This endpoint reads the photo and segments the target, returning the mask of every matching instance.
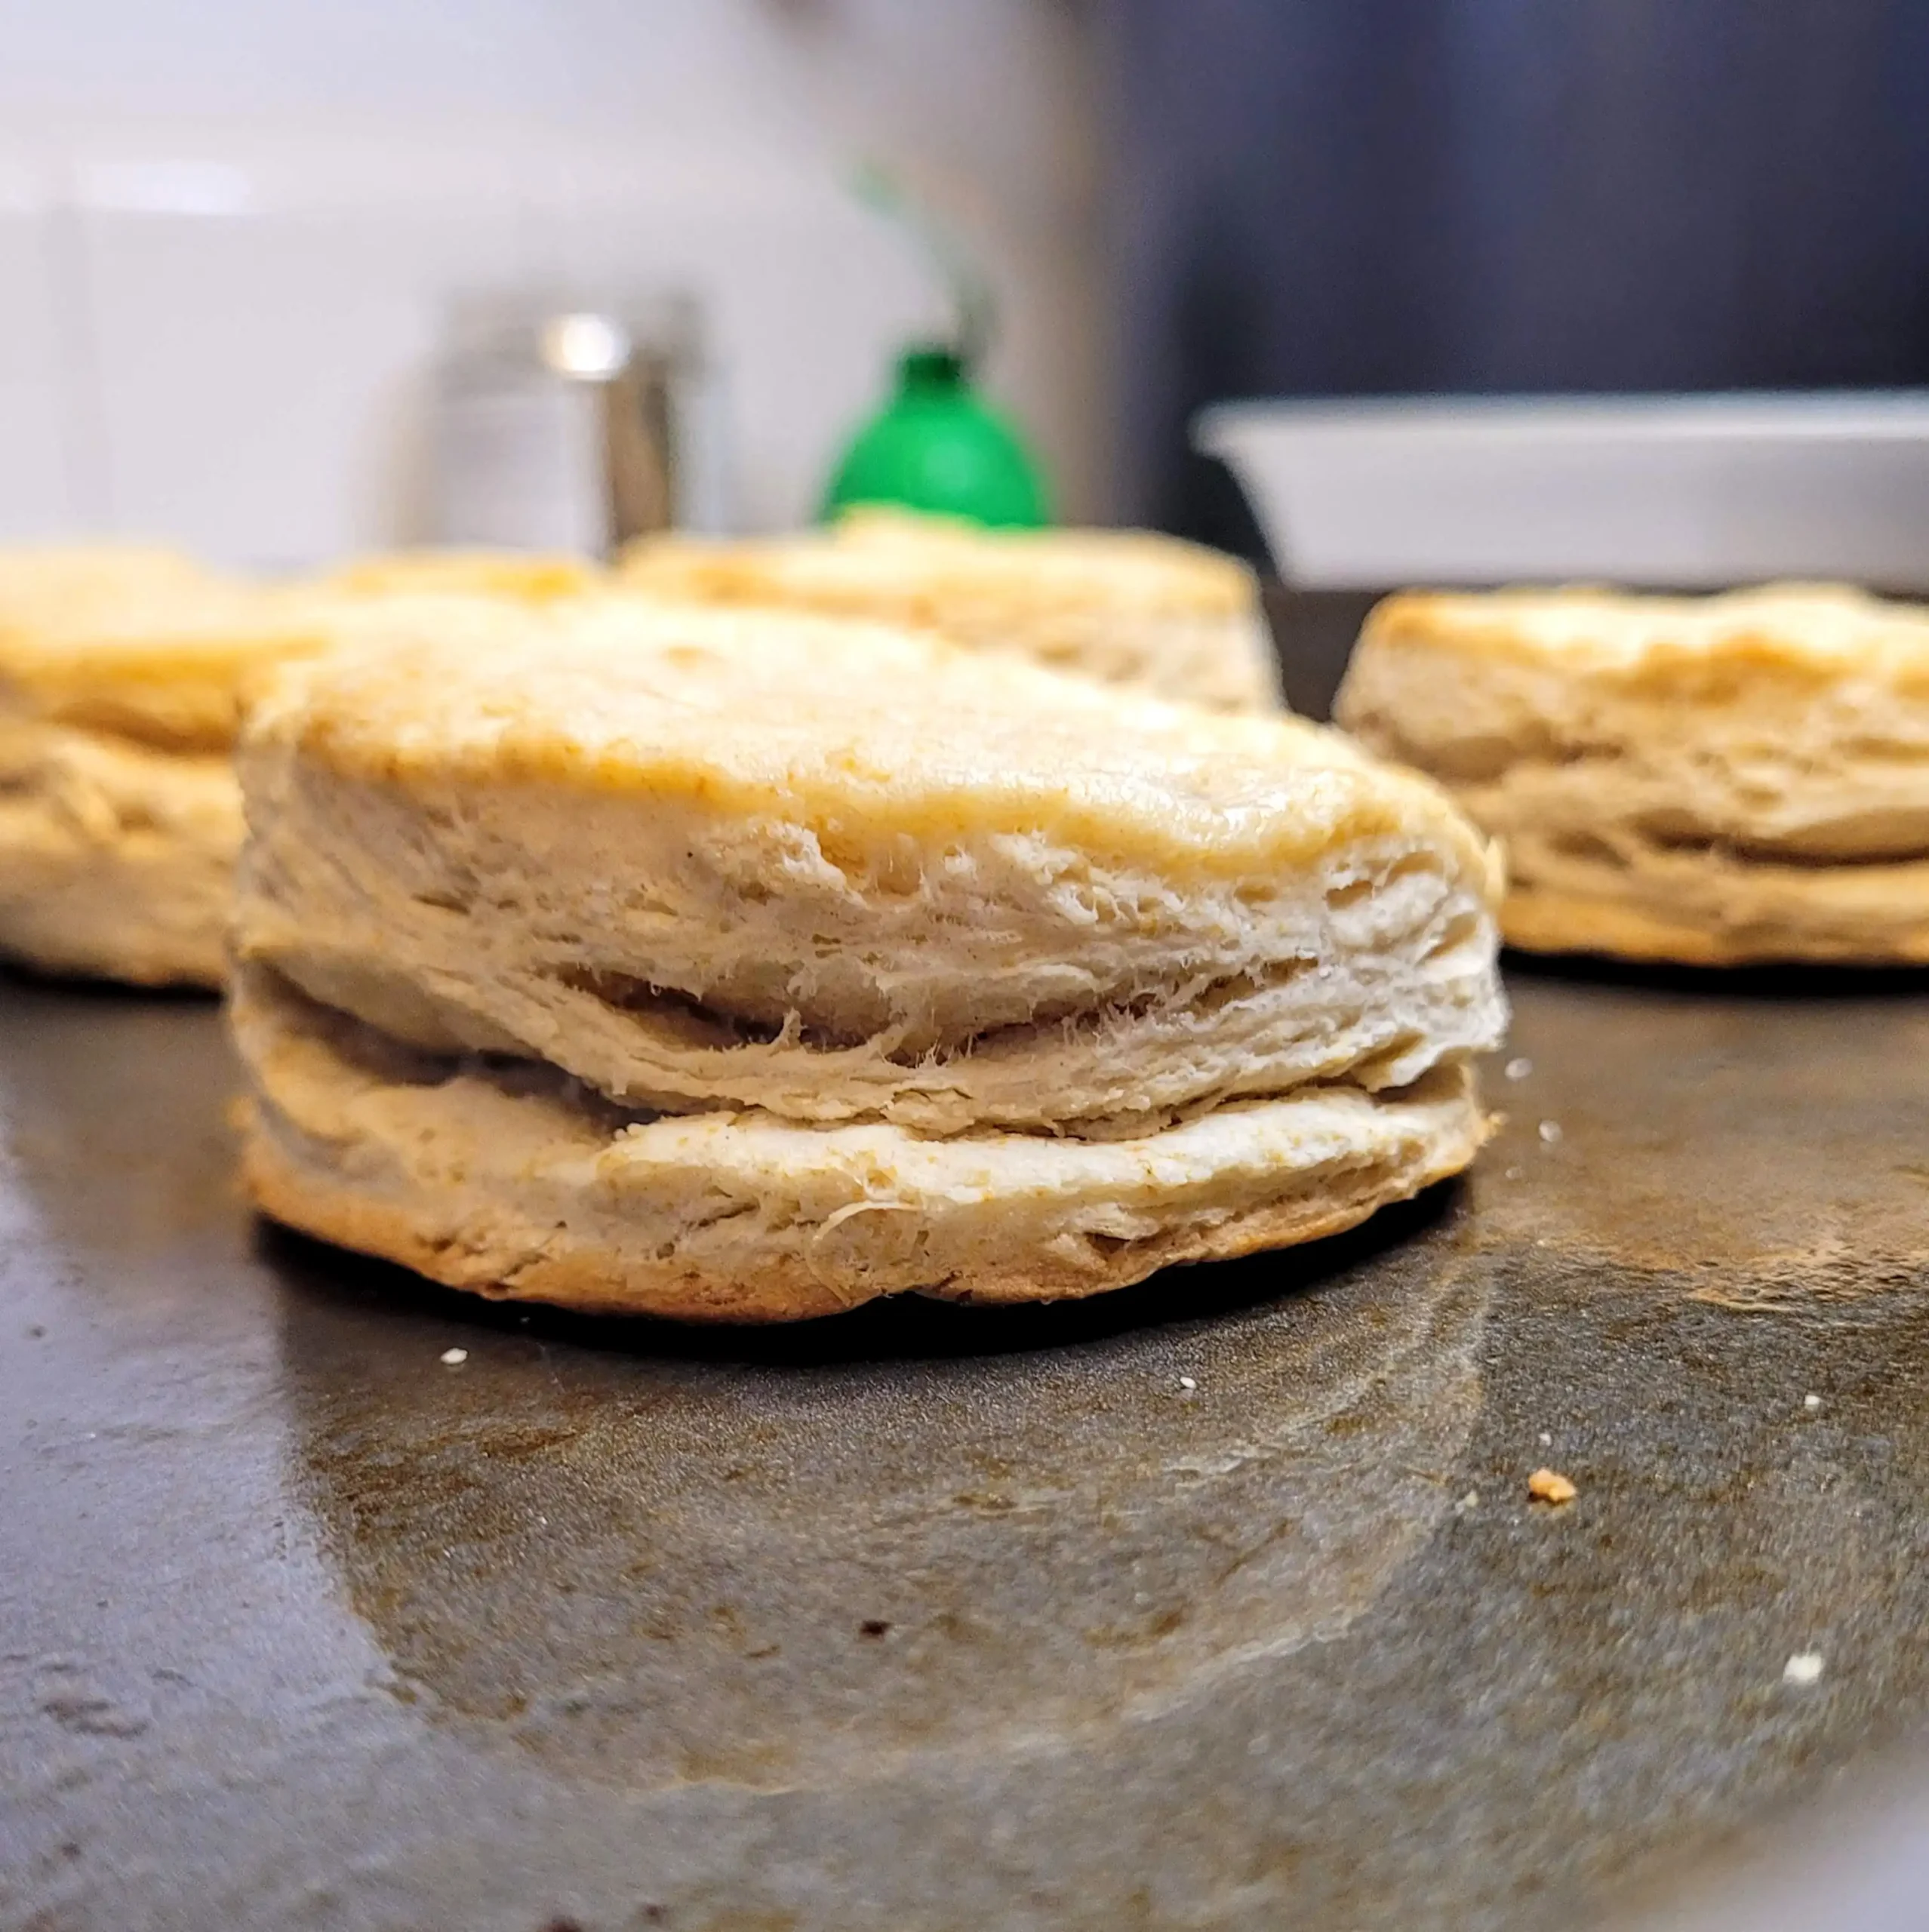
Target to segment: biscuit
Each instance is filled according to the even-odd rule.
[[[239,795],[227,756],[166,753],[130,740],[55,724],[0,718],[0,949],[43,971],[111,978],[139,986],[220,984],[232,866],[242,834]]]
[[[1008,664],[989,680],[981,661],[909,635],[824,621],[611,601],[491,645],[466,628],[331,664],[293,703],[266,706],[241,758],[253,832],[242,883],[235,947],[320,1000],[431,1051],[535,1052],[625,1104],[667,1109],[743,1104],[814,1122],[875,1116],[931,1134],[993,1125],[1135,1135],[1201,1108],[1317,1078],[1389,1088],[1489,1039],[1495,1024],[1484,848],[1432,786],[1381,771],[1337,735],[1293,719],[1217,717]]]
[[[1234,558],[1153,534],[1098,531],[990,531],[940,519],[874,510],[854,512],[831,530],[761,541],[710,542],[678,537],[643,540],[629,549],[621,567],[624,582],[655,595],[730,605],[786,608],[934,629],[955,644],[1220,709],[1270,711],[1281,706],[1277,663],[1252,572]]]
[[[240,799],[227,758],[250,679],[268,658],[307,645],[307,636],[263,615],[263,595],[164,552],[106,548],[0,555],[0,951],[45,970],[150,984],[218,985],[230,874],[241,832]]]
[[[219,986],[223,977],[224,933],[242,820],[230,749],[254,691],[276,665],[325,649],[337,634],[352,632],[383,601],[368,595],[300,584],[266,587],[222,577],[164,552],[103,548],[0,554],[0,952],[45,971],[152,985]]]
[[[1532,951],[1588,952],[1700,964],[1800,961],[1874,964],[1929,962],[1929,611],[1830,586],[1786,585],[1694,600],[1589,591],[1400,595],[1370,616],[1336,706],[1336,717],[1371,748],[1437,777],[1506,849],[1510,883],[1502,918],[1509,942]]]
[[[1463,1070],[1501,1032],[1489,849],[1440,794],[1312,725],[1177,707],[876,626],[617,598],[586,599],[484,630],[443,619],[295,669],[254,718],[239,759],[249,823],[233,938],[245,991],[237,1025],[254,1088],[250,1174],[269,1212],[467,1287],[674,1314],[800,1315],[906,1289],[992,1299],[1081,1293],[1137,1278],[1168,1260],[1241,1252],[1347,1224],[1469,1158],[1484,1129]],[[720,1198],[734,1232],[685,1241]]]
[[[425,549],[370,556],[340,566],[324,580],[328,586],[356,594],[480,595],[540,602],[583,594],[600,586],[607,574],[588,558],[568,554],[452,549]]]

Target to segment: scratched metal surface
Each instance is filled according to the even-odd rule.
[[[1094,1306],[990,1315],[906,1304],[793,1332],[703,1335],[467,1305],[383,1269],[255,1229],[232,1194],[223,1112],[232,1073],[211,1007],[0,980],[0,1928],[57,1932],[208,1927],[695,1927],[1571,1926],[1658,1900],[1911,1737],[1929,1702],[1929,986],[1918,980],[1588,980],[1515,972],[1516,1079],[1492,1075],[1509,1123],[1469,1183],[1317,1250],[1167,1277]],[[1528,1504],[1524,1476],[1546,1462],[1580,1485],[1564,1511]],[[1823,1655],[1816,1684],[1783,1683],[1789,1655]]]

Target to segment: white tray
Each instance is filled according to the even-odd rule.
[[[1197,447],[1226,461],[1246,491],[1285,580],[1306,589],[1585,580],[1685,587],[1716,586],[1777,577],[1841,577],[1897,590],[1929,589],[1929,390],[1678,397],[1231,402],[1205,409],[1193,425]]]

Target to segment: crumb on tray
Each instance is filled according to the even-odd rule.
[[[1574,1500],[1578,1493],[1576,1484],[1566,1475],[1545,1467],[1534,1471],[1527,1481],[1529,1491],[1533,1497],[1557,1506]]]

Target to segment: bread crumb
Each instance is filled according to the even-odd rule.
[[[1188,1392],[1196,1389],[1198,1384],[1195,1378],[1182,1374],[1177,1379],[1180,1388]]]
[[[1528,1077],[1533,1071],[1533,1061],[1526,1057],[1518,1057],[1509,1060],[1504,1067],[1504,1076],[1510,1081],[1520,1081]]]
[[[438,1359],[445,1366],[459,1366],[467,1360],[468,1351],[459,1347],[453,1347],[442,1352]]]
[[[1456,1515],[1465,1515],[1478,1508],[1479,1497],[1477,1490],[1470,1490],[1459,1499],[1454,1507]]]
[[[1562,1137],[1562,1130],[1558,1122],[1550,1119],[1543,1121],[1538,1124],[1538,1137],[1544,1144],[1549,1146],[1558,1144]]]
[[[1528,1479],[1528,1487],[1532,1497],[1554,1506],[1562,1506],[1573,1500],[1578,1493],[1574,1482],[1564,1475],[1544,1467],[1534,1471]]]
[[[1546,1431],[1539,1432],[1538,1440],[1540,1445],[1545,1447],[1551,1447],[1552,1441],[1551,1433]]]
[[[1823,1673],[1824,1660],[1820,1653],[1805,1652],[1791,1656],[1785,1664],[1783,1676],[1784,1683],[1795,1685],[1807,1685],[1814,1684]]]
[[[1822,1399],[1818,1394],[1811,1393],[1804,1395],[1803,1403],[1804,1409],[1812,1411],[1819,1410],[1822,1405]]]

